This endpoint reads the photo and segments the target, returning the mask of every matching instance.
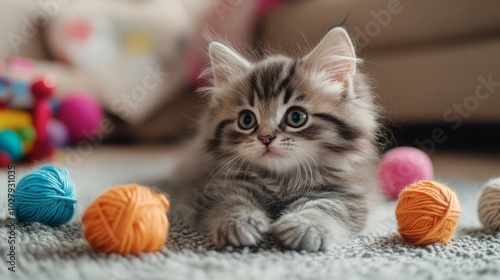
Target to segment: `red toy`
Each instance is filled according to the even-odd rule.
[[[29,161],[34,161],[41,160],[51,155],[54,150],[49,141],[48,134],[48,127],[51,116],[50,98],[55,90],[55,80],[50,76],[44,76],[35,81],[31,86],[31,91],[35,99],[35,105],[33,109],[32,116],[36,134],[37,136],[35,141],[33,153],[29,157]]]

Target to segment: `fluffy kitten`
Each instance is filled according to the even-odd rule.
[[[216,42],[210,44],[209,49],[214,80],[212,88],[207,89],[212,98],[207,112],[200,121],[200,148],[195,159],[199,164],[197,188],[190,198],[196,224],[207,234],[216,246],[255,246],[268,234],[274,235],[283,245],[291,249],[312,251],[327,250],[363,228],[367,215],[367,195],[374,186],[374,166],[378,158],[377,146],[378,112],[371,89],[364,75],[357,70],[357,59],[350,39],[344,29],[336,28],[331,30],[308,56],[297,59],[280,56],[272,56],[257,62],[251,62],[224,45]]]

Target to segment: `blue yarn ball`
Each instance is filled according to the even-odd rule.
[[[58,168],[51,166],[44,166],[38,170],[34,171],[21,179],[15,189],[14,193],[16,200],[14,211],[15,216],[19,222],[39,222],[51,226],[57,226],[67,223],[73,216],[75,211],[77,200],[74,191],[74,186],[69,177],[69,173],[66,169]]]
[[[16,162],[22,159],[23,155],[23,143],[20,136],[15,132],[13,130],[7,129],[8,130],[4,130],[0,131],[0,150],[6,152],[14,162]]]

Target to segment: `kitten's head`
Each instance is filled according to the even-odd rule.
[[[356,69],[358,60],[355,55],[352,43],[345,30],[341,28],[335,28],[329,32],[311,52],[304,57],[297,59],[280,56],[272,56],[258,62],[251,62],[224,45],[216,42],[210,44],[209,49],[214,80],[210,93],[212,97],[212,102],[202,128],[208,141],[207,148],[217,157],[227,161],[232,160],[235,166],[255,165],[275,173],[283,173],[294,169],[322,165],[344,170],[352,167],[352,163],[374,155],[377,126],[377,114],[372,95],[363,75]]]

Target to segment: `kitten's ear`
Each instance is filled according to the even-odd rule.
[[[211,62],[211,66],[216,86],[219,86],[225,83],[234,75],[238,73],[243,73],[251,67],[251,63],[244,58],[240,55],[224,45],[220,43],[216,42],[212,42],[209,46],[209,54]]]
[[[315,48],[304,59],[312,67],[316,67],[328,73],[333,80],[344,82],[345,88],[349,88],[352,83],[351,80],[353,75],[355,74],[357,61],[353,44],[344,28],[338,27],[329,31]]]

